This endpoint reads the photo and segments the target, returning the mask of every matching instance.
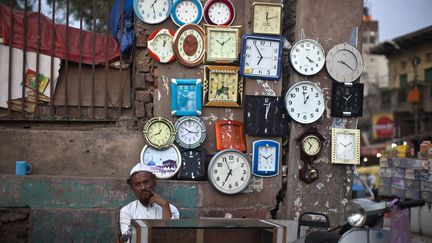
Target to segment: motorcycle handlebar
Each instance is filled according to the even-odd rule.
[[[397,204],[397,206],[401,209],[403,209],[415,207],[420,207],[424,205],[425,205],[425,200],[421,199],[422,200],[415,200],[403,201],[399,201]]]

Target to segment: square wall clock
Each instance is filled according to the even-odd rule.
[[[205,43],[205,63],[218,63],[227,64],[231,63],[238,62],[239,58],[240,46],[240,30],[241,26],[217,26],[205,25],[204,27],[206,36]]]
[[[246,152],[247,148],[246,143],[246,139],[243,130],[243,123],[238,121],[228,120],[216,120],[215,124],[216,140],[217,149],[218,151],[226,149],[234,149],[238,150],[242,152]]]
[[[332,128],[332,133],[331,162],[341,164],[360,164],[360,130],[356,129],[350,129]]]
[[[282,37],[276,36],[248,35],[243,35],[242,40],[242,46],[240,58],[240,65],[241,69],[240,72],[242,76],[254,79],[273,80],[279,80],[281,75],[281,68],[282,64],[281,60],[282,54],[283,41]]]
[[[219,66],[209,65],[204,67],[204,75],[203,98],[203,102],[204,106],[232,107],[242,107],[243,85],[243,79],[239,75],[239,67],[233,66]]]
[[[171,114],[177,116],[194,116],[202,114],[202,102],[201,104],[202,96],[202,84],[201,79],[172,79],[171,84]]]
[[[334,117],[357,117],[362,116],[363,102],[363,95],[364,85],[361,83],[342,83],[333,81],[332,91],[331,108],[331,115]]]
[[[281,35],[282,17],[282,4],[269,3],[259,2],[254,2],[253,5],[253,19],[252,32],[256,34],[264,34],[277,35]]]
[[[289,123],[289,117],[286,111],[282,97],[270,96],[258,96],[246,95],[245,98],[244,113],[245,133],[249,135],[258,136],[281,136],[288,135]]]
[[[252,167],[252,173],[257,176],[265,177],[269,177],[278,175],[279,171],[279,157],[280,143],[272,140],[258,140],[253,142]]]

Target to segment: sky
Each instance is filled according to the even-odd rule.
[[[428,26],[432,25],[432,0],[364,0],[365,6],[369,7],[369,13],[372,17],[373,20],[379,20],[379,41],[381,42],[395,38],[415,31]]]

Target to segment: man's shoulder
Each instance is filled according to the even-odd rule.
[[[121,211],[128,210],[132,207],[136,207],[137,205],[138,200],[135,200],[129,203],[123,207],[122,206]]]

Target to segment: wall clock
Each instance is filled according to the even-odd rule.
[[[204,106],[234,107],[242,107],[243,87],[243,79],[239,75],[239,67],[233,66],[213,66],[209,65],[204,67],[204,75],[203,98],[203,102]]]
[[[171,12],[172,2],[171,0],[134,0],[133,3],[134,11],[137,17],[145,23],[150,24],[157,24],[162,22],[169,17]]]
[[[253,35],[243,35],[242,40],[242,47],[240,59],[240,72],[242,76],[255,79],[274,80],[279,80],[281,73],[281,60],[283,40],[281,37],[277,37]]]
[[[321,45],[317,41],[310,39],[304,39],[295,43],[291,49],[290,54],[290,59],[292,67],[299,73],[303,75],[313,75],[319,72],[323,67],[325,63],[325,52]]]
[[[236,150],[232,149],[227,149],[219,152],[214,155],[209,164],[208,171],[208,175],[210,183],[218,190],[223,193],[228,194],[235,194],[240,192],[244,190],[248,185],[251,178],[251,170],[249,162],[246,156],[242,153]]]
[[[204,43],[205,35],[203,30],[200,26],[193,24],[185,24],[177,30],[174,36],[173,41],[173,50],[179,63],[183,65],[188,67],[192,67],[197,66],[201,64],[204,56]]]
[[[347,164],[360,164],[360,130],[356,129],[348,129],[332,128],[332,152],[331,161],[332,163]]]
[[[245,133],[249,135],[258,136],[283,136],[288,134],[289,125],[288,120],[289,118],[284,107],[284,105],[282,97],[266,96],[255,96],[249,95],[245,96],[244,115]]]
[[[215,25],[231,25],[235,18],[235,9],[233,3],[229,0],[208,0],[204,6],[204,19],[208,24]]]
[[[272,140],[258,140],[253,142],[252,165],[252,174],[258,176],[265,177],[269,177],[278,175],[279,171],[279,157],[280,143]]]
[[[205,149],[197,149],[199,148],[194,149],[180,150],[182,160],[178,174],[178,179],[185,180],[199,181],[208,179],[207,178],[206,153]]]
[[[324,95],[318,85],[309,81],[299,81],[291,86],[287,92],[285,96],[285,107],[292,119],[300,123],[304,124],[308,124],[312,123],[316,121],[321,117],[324,112],[325,107],[324,100]]]
[[[246,152],[247,148],[246,143],[246,139],[244,135],[243,128],[243,123],[238,121],[228,120],[216,120],[215,125],[217,150],[230,149],[234,149],[238,150],[242,152]]]
[[[177,116],[182,116],[201,115],[202,111],[202,86],[201,79],[171,79],[171,114]]]
[[[176,25],[181,26],[185,24],[199,24],[202,18],[203,14],[203,8],[201,3],[200,0],[175,0],[172,6],[171,13],[171,17],[173,21]]]
[[[205,57],[205,62],[224,63],[230,63],[237,62],[238,60],[240,45],[240,30],[241,26],[234,26],[230,27],[226,26],[212,26],[206,25],[204,26],[206,36],[205,45],[206,52]]]
[[[282,9],[282,4],[265,3],[259,2],[255,2],[253,5],[253,19],[252,32],[256,34],[264,34],[277,35],[281,35],[281,31]]]
[[[151,172],[156,175],[157,179],[166,179],[171,178],[177,174],[180,168],[181,158],[180,153],[178,149],[175,145],[170,145],[169,147],[162,149],[156,149],[150,146],[145,145],[141,152],[140,158],[141,162],[145,164],[151,168]]]
[[[177,132],[176,137],[176,141],[181,147],[190,149],[198,147],[203,143],[206,137],[206,128],[203,122],[200,118],[191,116],[184,116],[177,120],[175,124],[176,132]]]
[[[332,48],[329,51],[326,58],[326,68],[330,76],[335,80],[341,82],[352,82],[356,80],[360,77],[364,67],[362,56],[360,52],[353,46],[346,43],[343,43],[336,45]]]
[[[334,117],[355,117],[362,116],[363,100],[363,95],[364,85],[361,83],[342,83],[333,81],[332,91],[331,110],[331,115]]]
[[[147,121],[145,125],[143,131],[146,142],[150,145],[158,149],[164,148],[170,146],[174,142],[176,131],[175,133],[175,128],[171,121],[165,118],[161,117],[154,117]]]
[[[319,154],[322,149],[325,138],[319,133],[317,128],[315,127],[310,127],[304,132],[299,136],[296,139],[300,146],[300,159],[305,162],[311,162],[314,160],[316,160]]]
[[[175,33],[173,31],[166,29],[158,29],[151,34],[148,38],[147,46],[150,56],[158,62],[163,63],[167,63],[171,62],[175,60],[175,56],[173,51],[172,44],[173,37]]]

